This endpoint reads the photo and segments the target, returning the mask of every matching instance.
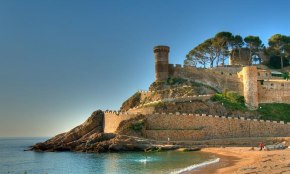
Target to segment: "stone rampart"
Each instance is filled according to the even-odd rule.
[[[243,84],[241,80],[239,78],[237,73],[241,70],[241,67],[220,67],[208,69],[202,68],[197,68],[189,66],[181,67],[183,66],[175,65],[170,65],[169,68],[169,75],[172,77],[185,78],[211,86],[222,92],[226,90],[231,90],[239,92],[242,96],[243,92]]]
[[[182,114],[178,113],[172,114],[155,114],[147,118],[145,135],[147,138],[166,141],[168,137],[169,139],[177,141],[182,140],[195,141],[213,139],[233,138],[252,137],[273,137],[290,136],[290,124],[286,124],[283,122],[275,122],[253,119],[255,120],[246,119],[242,117],[240,118],[224,117],[214,116],[202,114],[203,115],[187,114]]]
[[[258,91],[259,91],[258,95],[259,103],[289,103],[290,105],[290,83],[285,84],[281,83],[272,83],[268,84],[264,82],[264,84],[263,85],[259,84],[258,87]],[[282,86],[282,84],[284,85],[286,86]]]
[[[253,137],[283,137],[290,136],[290,123],[279,122],[275,121],[251,119],[246,119],[242,117],[238,118],[234,117],[216,116],[200,114],[162,113],[155,113],[153,114],[147,114],[146,117],[145,129],[144,134],[146,138],[165,141],[169,138],[174,141],[196,141],[214,139]],[[107,133],[114,133],[122,121],[136,117],[139,114],[130,114],[126,112],[119,113],[111,111],[105,112],[104,131]]]
[[[271,76],[271,71],[269,70],[260,70],[258,69],[257,79],[260,80],[267,80],[274,77]]]
[[[128,119],[136,117],[137,114],[130,114],[126,112],[125,112],[107,111],[105,112],[104,113],[104,132],[107,133],[114,133],[117,129],[120,123],[124,120],[128,120]]]

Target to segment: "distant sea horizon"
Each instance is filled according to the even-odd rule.
[[[145,153],[146,152],[133,152],[111,153],[89,153],[67,152],[45,152],[23,151],[36,143],[45,141],[50,137],[0,137],[0,173],[19,174],[47,174],[64,174],[68,173],[72,174],[83,173],[113,174],[118,173],[180,173],[192,170],[198,167],[218,162],[219,158],[211,154],[202,152],[178,152],[174,151]]]

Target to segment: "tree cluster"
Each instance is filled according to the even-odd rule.
[[[289,65],[290,51],[290,36],[287,36],[279,34],[276,34],[269,38],[268,42],[269,46],[266,51],[266,54],[270,55],[270,61],[269,65],[274,68],[282,68]]]
[[[241,57],[241,49],[247,49],[249,53],[248,58],[250,65],[254,61],[260,60],[259,53],[260,51],[271,57],[270,58],[270,66],[275,67],[280,66],[282,69],[284,65],[289,65],[290,45],[290,36],[280,35],[282,34],[276,34],[270,37],[268,41],[268,47],[265,47],[261,40],[258,36],[253,36],[251,35],[244,38],[239,35],[234,35],[230,32],[219,32],[213,37],[206,40],[189,51],[184,62],[185,65],[190,66],[200,66],[205,67],[224,66],[226,59],[228,59],[230,55],[230,51],[233,50],[231,54]],[[276,61],[272,61],[271,61],[272,59]],[[281,61],[277,61],[278,59]]]

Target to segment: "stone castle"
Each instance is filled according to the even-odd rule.
[[[290,81],[285,80],[280,77],[274,76],[275,74],[268,69],[262,69],[261,66],[250,66],[247,56],[248,52],[243,49],[241,58],[239,60],[237,55],[230,57],[230,65],[225,67],[218,67],[210,69],[204,69],[188,66],[183,67],[179,65],[168,64],[169,46],[154,46],[155,62],[155,77],[156,81],[164,81],[171,77],[185,78],[190,80],[195,81],[215,87],[217,89],[221,92],[228,90],[237,92],[244,97],[247,106],[252,109],[256,109],[260,103],[290,103]],[[265,56],[260,56],[266,61]]]
[[[201,141],[214,139],[235,138],[262,137],[279,137],[290,136],[290,123],[265,120],[253,119],[238,116],[234,117],[191,113],[168,112],[156,113],[153,107],[147,107],[147,104],[151,104],[159,101],[156,101],[135,107],[123,112],[113,111],[104,111],[104,133],[115,133],[125,122],[136,119],[141,115],[145,117],[144,126],[141,133],[143,137],[156,140],[165,141],[169,138],[174,141]],[[284,80],[280,77],[275,77],[270,69],[263,69],[258,66],[240,66],[238,61],[234,64],[224,67],[218,67],[209,69],[169,64],[169,54],[170,48],[167,46],[157,46],[153,49],[155,57],[155,83],[161,83],[165,81],[169,78],[179,78],[186,79],[210,86],[221,92],[228,90],[237,92],[244,96],[246,104],[249,108],[256,109],[260,103],[290,103],[290,82]],[[208,100],[212,96],[208,94],[166,99],[163,98],[162,102],[190,102],[193,100]],[[140,91],[141,97],[145,98],[150,95],[159,91]]]
[[[152,148],[152,143],[163,144],[167,144],[171,143],[183,145],[212,146],[221,146],[234,145],[245,146],[256,144],[259,142],[276,143],[279,138],[283,142],[285,137],[290,137],[290,122],[264,120],[252,115],[255,111],[247,111],[242,113],[238,111],[226,108],[220,101],[213,101],[212,97],[216,92],[231,91],[237,92],[244,96],[247,106],[252,109],[256,109],[260,103],[271,103],[275,102],[284,103],[290,103],[290,82],[284,80],[280,77],[276,77],[272,71],[258,66],[248,66],[246,59],[238,59],[231,57],[231,66],[211,68],[209,69],[169,64],[169,52],[170,50],[168,46],[157,46],[153,49],[155,56],[155,82],[151,84],[149,91],[139,91],[125,101],[119,111],[95,111],[84,123],[65,133],[60,134],[45,142],[37,144],[31,149],[45,151],[67,151],[98,152],[128,150],[147,150]]]

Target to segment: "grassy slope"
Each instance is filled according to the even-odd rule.
[[[290,122],[290,104],[277,103],[273,103],[271,104],[260,104],[260,109],[259,107],[258,111],[261,116],[260,118],[262,119],[277,120],[277,121],[281,120],[285,121]]]
[[[246,111],[247,109],[245,105],[243,100],[242,99],[241,101],[237,98],[241,96],[233,97],[228,97],[223,94],[220,94],[218,93],[214,95],[211,99],[213,101],[218,101],[222,103],[227,109],[232,111],[235,110]]]
[[[243,101],[236,100],[235,98],[228,97],[222,94],[215,94],[215,96],[211,99],[214,101],[218,101],[222,103],[229,111],[239,110],[240,111],[248,111],[248,112],[253,114],[254,115],[259,115],[259,119],[268,120],[274,120],[278,121],[282,120],[283,121],[290,122],[290,104],[278,103],[259,104],[259,109],[256,111],[251,111],[247,109]]]

